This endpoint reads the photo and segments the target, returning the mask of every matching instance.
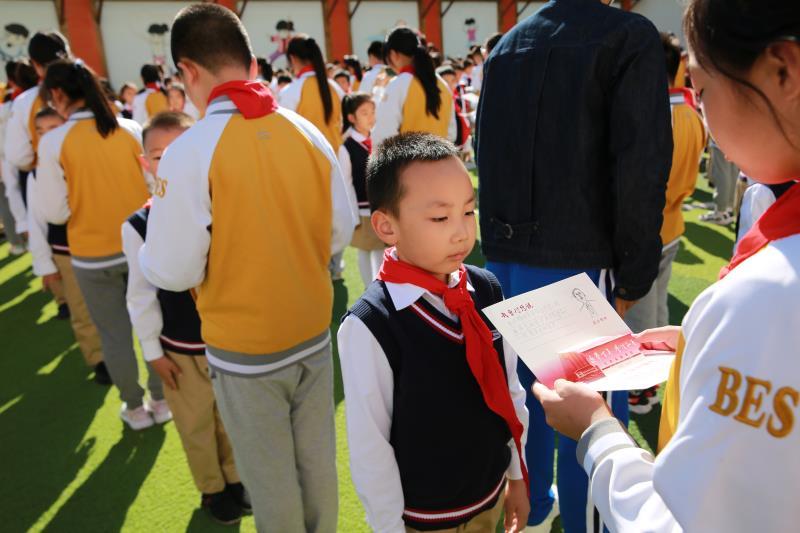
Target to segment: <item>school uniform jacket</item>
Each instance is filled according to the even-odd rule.
[[[335,153],[342,144],[342,126],[341,101],[344,96],[342,89],[335,82],[327,80],[331,90],[332,106],[332,112],[330,118],[326,123],[318,82],[313,71],[304,73],[294,80],[279,93],[278,101],[281,106],[296,112],[316,126],[332,146]]]
[[[162,91],[149,88],[146,88],[135,96],[132,106],[132,118],[142,126],[146,123],[148,119],[161,112],[168,111],[169,107],[167,96]]]
[[[119,228],[129,215],[143,204],[149,196],[146,182],[138,158],[141,153],[141,127],[132,121],[118,117],[119,127],[104,139],[97,130],[93,114],[85,110],[73,113],[65,124],[45,134],[39,146],[39,163],[36,180],[36,202],[45,219],[52,224],[67,224],[67,232],[73,265],[82,268],[104,268],[125,263]]]
[[[369,71],[365,72],[362,78],[361,83],[359,86],[359,92],[363,92],[368,94],[373,95],[376,81],[378,76],[386,69],[386,66],[382,64],[375,64]]]
[[[450,398],[432,399],[431,412],[412,415],[413,403],[415,374],[427,365],[398,362],[397,354],[389,354],[383,349],[398,342],[397,338],[379,338],[354,309],[363,303],[359,302],[344,319],[338,333],[338,343],[346,398],[347,429],[352,478],[372,529],[381,533],[404,533],[406,523],[417,529],[441,529],[465,522],[492,504],[502,485],[502,480],[492,479],[480,497],[448,509],[431,509],[432,499],[440,502],[477,488],[463,486],[464,481],[481,479],[487,464],[464,464],[461,479],[453,479],[448,475],[431,471],[421,475],[437,454],[445,454],[450,467],[456,454],[446,452],[464,446],[465,442],[433,441],[426,433],[409,434],[409,426],[422,427],[436,417],[463,411],[448,405]],[[395,327],[409,334],[413,331],[421,362],[427,355],[423,350],[437,341],[457,348],[464,358],[463,337],[456,316],[447,309],[442,299],[415,285],[374,281],[362,298],[370,305],[385,300]],[[528,414],[525,404],[526,394],[516,377],[517,353],[502,339],[502,355],[510,392],[519,421],[527,428]],[[513,439],[508,442],[510,461],[504,477],[521,480],[522,473]],[[435,381],[446,381],[453,376],[434,375],[423,377],[417,390],[431,395]],[[428,451],[418,458],[404,456],[402,464],[397,457],[421,446],[408,445],[415,440]],[[450,366],[453,375],[469,374],[464,360]],[[458,272],[450,276],[450,287],[458,283]],[[475,300],[476,288],[469,281],[467,287]],[[452,398],[452,402],[464,405],[466,398]],[[429,486],[425,479],[435,479],[436,488]],[[408,494],[417,501],[407,502],[404,493]],[[401,480],[401,469],[411,476]],[[451,420],[440,420],[443,425],[452,424]],[[396,417],[401,410],[405,413],[399,421]],[[439,353],[449,348],[433,348]],[[486,416],[480,412],[474,412],[475,417]],[[462,429],[469,434],[470,428],[465,425]],[[410,414],[416,420],[409,424]],[[525,429],[522,434],[524,450]]]
[[[27,231],[27,218],[25,201],[22,197],[19,178],[19,170],[10,163],[5,157],[5,135],[9,119],[10,119],[14,102],[13,100],[0,104],[0,172],[5,188],[5,194],[8,200],[8,205],[12,215],[17,233],[22,233]]]
[[[8,121],[5,138],[5,157],[11,165],[20,169],[30,169],[36,165],[36,156],[39,138],[36,132],[34,121],[36,113],[45,105],[39,95],[39,87],[37,86],[22,93],[14,99],[14,103],[11,110],[11,115]]]
[[[159,164],[159,176],[148,223],[147,240],[139,255],[143,273],[154,286],[178,292],[197,287],[197,302],[209,364],[220,372],[246,376],[261,375],[313,354],[328,345],[333,293],[328,268],[329,258],[349,244],[356,223],[342,175],[329,143],[311,123],[293,112],[280,108],[266,116],[246,121],[227,97],[220,97],[211,103],[204,118],[172,143]]]
[[[456,140],[457,128],[452,94],[444,80],[437,76],[441,103],[437,118],[432,115],[427,114],[425,93],[421,83],[413,74],[405,72],[400,74],[389,83],[376,109],[376,123],[372,133],[373,142],[376,147],[387,138],[404,132],[423,132],[435,134],[452,141]]]
[[[595,423],[583,434],[578,446],[578,460],[590,477],[592,499],[610,530],[618,532],[717,532],[738,533],[788,531],[800,522],[800,509],[796,496],[800,487],[800,359],[797,355],[800,344],[800,273],[800,234],[772,242],[701,294],[696,300],[683,321],[683,335],[667,388],[659,440],[663,448],[656,458],[638,447],[615,419]]]

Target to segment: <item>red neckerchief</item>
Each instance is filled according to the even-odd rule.
[[[697,106],[694,91],[690,88],[684,87],[679,88],[669,88],[669,95],[676,95],[680,94],[684,97],[685,103],[692,107],[693,109],[697,110]]]
[[[367,137],[360,143],[367,149],[368,153],[372,154],[372,143],[371,139]]]
[[[146,89],[150,89],[156,91],[162,90],[160,84],[156,83],[146,83],[145,86]]]
[[[721,279],[746,260],[757,253],[773,241],[800,233],[800,183],[796,183],[779,198],[756,222],[740,242],[735,255],[729,264],[721,270],[719,277]]]
[[[234,80],[217,86],[212,91],[208,99],[209,103],[218,97],[223,95],[228,97],[242,114],[246,120],[265,116],[275,111],[278,107],[272,94],[261,82],[256,81]]]
[[[296,76],[298,78],[304,74],[309,72],[313,72],[314,71],[313,67],[309,66],[307,66],[300,69]]]
[[[467,289],[467,274],[463,263],[459,270],[460,277],[458,285],[451,288],[424,270],[399,260],[393,256],[394,248],[385,250],[383,263],[377,278],[385,282],[398,283],[410,283],[443,298],[446,307],[452,312],[458,315],[463,331],[468,365],[480,388],[487,407],[505,421],[513,437],[517,450],[525,484],[529,487],[528,473],[523,456],[521,442],[523,427],[517,416],[509,391],[507,379],[499,361],[499,356],[493,345],[493,335],[476,309],[474,302]]]
[[[12,101],[23,92],[21,88],[19,87],[14,87],[14,88],[10,94],[10,98]]]
[[[399,74],[406,73],[408,73],[412,75],[416,75],[416,71],[412,65],[410,65],[400,69]]]

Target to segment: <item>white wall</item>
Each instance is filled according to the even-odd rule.
[[[58,23],[53,2],[44,0],[10,1],[1,0],[0,5],[0,30],[3,34],[0,38],[0,80],[6,82],[4,66],[7,59],[16,59],[23,56],[27,56],[27,41],[34,33],[41,30],[50,31],[59,29]],[[28,38],[15,35],[5,30],[6,26],[12,24],[20,24],[28,30]]]
[[[685,40],[682,28],[682,16],[685,4],[683,0],[640,0],[632,11],[642,14],[651,20],[655,25],[659,31],[672,32],[680,38],[682,44],[685,46]]]
[[[483,44],[488,36],[498,31],[498,8],[496,2],[473,2],[455,2],[443,18],[442,23],[444,52],[446,56],[465,56],[471,44]],[[474,18],[476,22],[474,41],[470,43],[468,31],[464,21],[469,18]],[[448,4],[444,1],[443,8]]]
[[[279,43],[271,40],[274,35],[278,39],[277,23],[281,20],[290,21],[294,24],[294,32],[307,34],[314,38],[320,47],[325,58],[326,48],[323,18],[322,1],[249,1],[243,14],[242,21],[249,33],[252,45],[256,55],[269,58],[277,50]],[[287,66],[285,55],[275,60],[274,67],[279,68]]]
[[[351,20],[351,31],[353,51],[363,63],[367,63],[367,49],[370,43],[375,40],[383,41],[390,30],[399,25],[403,24],[412,28],[418,29],[419,21],[418,4],[414,1],[363,1]],[[350,12],[354,9],[356,2],[350,1]]]
[[[160,35],[150,35],[148,30],[152,24],[165,24],[171,28],[172,22],[178,11],[191,2],[182,2],[106,1],[103,5],[100,25],[110,81],[116,90],[125,81],[134,81],[140,88],[142,84],[139,73],[142,64],[163,61],[166,72],[173,72],[174,68],[169,48],[170,32]]]
[[[518,18],[518,22],[523,20],[534,14],[543,6],[548,2],[542,1],[532,2],[526,6],[526,2],[517,2]]]

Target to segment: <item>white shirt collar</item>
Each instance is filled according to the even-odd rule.
[[[355,128],[351,127],[345,132],[345,136],[349,136],[359,143],[362,143],[369,138],[361,134]]]
[[[431,297],[441,300],[441,297],[433,294],[426,289],[410,283],[399,283],[385,282],[386,287],[392,300],[395,309],[400,310],[404,309],[419,300],[423,295],[427,294]],[[460,280],[459,271],[452,272],[449,278],[448,287],[453,287],[457,285]],[[467,290],[474,293],[474,288],[468,280],[467,282]],[[396,252],[393,252],[393,256],[396,256]]]

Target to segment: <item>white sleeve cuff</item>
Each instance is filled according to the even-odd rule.
[[[140,339],[140,343],[145,361],[150,362],[164,356],[163,349],[158,338],[152,338],[150,339]]]
[[[590,479],[595,468],[603,459],[618,449],[638,447],[634,440],[616,418],[608,418],[594,423],[584,432],[579,441],[576,452],[578,461],[583,467]]]
[[[513,439],[513,437],[508,444],[511,451],[511,459],[505,476],[510,480],[516,480],[523,479],[522,470],[520,464],[520,457]]]

